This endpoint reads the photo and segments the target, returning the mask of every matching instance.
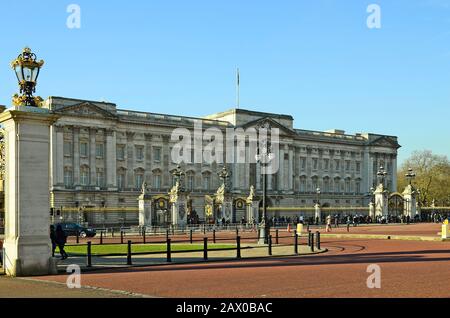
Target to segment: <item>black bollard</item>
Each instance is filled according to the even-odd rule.
[[[143,243],[146,244],[146,231],[144,228],[142,235],[143,233]]]
[[[276,229],[276,244],[279,244],[279,231],[280,230]]]
[[[213,233],[213,242],[215,245],[216,241],[216,231],[214,228]]]
[[[237,251],[237,258],[240,259],[241,257],[241,237],[239,236],[236,237]]]
[[[316,244],[317,250],[320,250],[320,233],[318,230],[316,233]]]
[[[311,233],[311,242],[310,249],[311,247],[311,252],[314,252],[314,234]]]
[[[204,250],[203,248],[204,256],[204,260],[207,261],[208,259],[208,238],[206,237],[204,237]]]
[[[131,240],[128,240],[127,255],[127,265],[132,265],[131,252],[131,244],[132,244]]]
[[[310,230],[308,232],[308,246],[311,246],[311,234],[312,234]]]
[[[76,236],[76,243],[79,244],[79,232],[77,229]]]
[[[89,242],[91,241],[87,242],[87,267],[92,267],[91,254],[91,242]]]
[[[298,237],[297,232],[298,231],[294,230],[294,252],[296,256],[298,253]]]
[[[272,254],[272,235],[269,235],[268,242],[268,255],[271,256]]]
[[[103,242],[103,231],[101,231],[100,234],[100,243],[102,246]]]
[[[121,244],[123,244],[123,239],[124,233],[121,229],[121,234],[120,232],[121,236]]]
[[[111,233],[112,237],[114,237],[114,229],[113,227]]]
[[[167,262],[172,262],[171,255],[171,239],[167,239]]]
[[[191,228],[190,233],[190,244],[194,243],[193,242],[193,232]]]

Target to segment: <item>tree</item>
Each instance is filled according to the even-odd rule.
[[[398,191],[402,192],[408,183],[408,181],[405,175],[410,167],[416,175],[413,181],[413,187],[421,191],[419,200],[422,205],[430,205],[434,199],[437,205],[449,204],[450,196],[450,162],[447,156],[443,156],[434,154],[429,150],[424,150],[422,151],[415,151],[402,165],[398,172]]]

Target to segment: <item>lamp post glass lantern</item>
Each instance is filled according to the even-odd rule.
[[[410,186],[412,183],[413,179],[415,179],[416,175],[411,167],[410,169],[409,167],[408,172],[405,176],[408,180]]]
[[[387,172],[385,171],[383,166],[380,166],[379,171],[378,169],[377,175],[379,179],[379,183],[383,185],[384,188],[385,186],[385,181],[387,174]]]
[[[40,70],[44,64],[44,60],[37,61],[36,54],[32,52],[30,48],[26,47],[18,57],[11,62],[11,66],[15,73],[17,78],[20,91],[19,89],[21,95],[15,94],[12,99],[14,106],[30,106],[39,107],[42,103],[42,98],[38,96],[33,96],[36,90],[37,80],[39,76]]]

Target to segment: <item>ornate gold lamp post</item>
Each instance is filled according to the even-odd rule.
[[[12,101],[15,106],[30,106],[39,107],[42,103],[42,98],[38,96],[32,96],[35,92],[38,78],[41,68],[44,64],[44,60],[37,61],[36,53],[32,53],[30,48],[26,47],[18,57],[11,62],[11,66],[15,72],[20,89],[20,95],[16,94],[13,97]]]

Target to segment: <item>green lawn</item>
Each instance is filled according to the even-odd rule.
[[[109,245],[105,244],[103,245],[91,245],[91,251],[92,255],[119,254],[127,255],[127,244],[121,244]],[[132,253],[153,252],[166,252],[167,244],[132,244]],[[171,251],[196,250],[203,250],[203,244],[171,244]],[[74,254],[87,255],[87,245],[81,245],[79,246],[66,246],[65,251],[70,254]],[[215,249],[231,248],[235,248],[237,246],[234,244],[208,244],[208,250]],[[59,253],[58,247],[54,253]]]

